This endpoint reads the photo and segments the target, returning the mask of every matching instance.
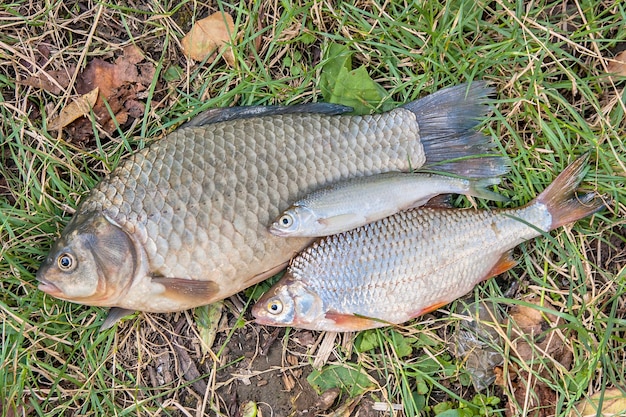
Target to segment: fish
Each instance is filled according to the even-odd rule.
[[[604,200],[594,192],[578,194],[576,188],[586,173],[587,154],[573,162],[535,200],[519,208],[489,210],[421,207],[403,211],[353,230],[320,239],[294,258],[283,277],[259,299],[251,311],[258,324],[340,332],[355,331],[400,324],[442,307],[472,290],[475,285],[513,267],[516,263],[512,256],[512,249],[523,242],[593,214],[604,207]]]
[[[75,212],[37,271],[38,288],[56,298],[86,305],[112,308],[107,326],[124,313],[139,311],[160,313],[185,310],[226,298],[283,270],[293,256],[311,243],[311,238],[282,239],[267,232],[268,223],[293,201],[316,189],[347,178],[428,167],[468,177],[489,178],[503,175],[509,168],[508,157],[493,153],[494,141],[476,130],[476,126],[487,113],[493,89],[482,81],[444,89],[384,113],[359,116],[347,114],[352,108],[326,103],[316,103],[293,106],[255,106],[208,110],[167,135],[125,158],[83,198]]]
[[[500,178],[490,178],[479,180],[473,180],[427,173],[410,173],[388,172],[371,176],[354,178],[339,182],[315,191],[292,205],[279,216],[271,225],[269,229],[270,233],[283,237],[321,237],[350,230],[408,209],[425,205],[432,197],[442,194],[464,194],[496,201],[509,201],[505,197],[486,188],[500,183]]]

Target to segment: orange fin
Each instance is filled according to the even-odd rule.
[[[431,312],[435,311],[444,306],[450,303],[450,301],[441,301],[443,302],[439,302],[420,310],[416,313],[411,315],[411,318],[415,318]]]
[[[535,202],[541,203],[546,206],[552,217],[552,223],[549,230],[552,230],[564,225],[571,223],[588,216],[604,208],[605,204],[601,197],[594,192],[578,195],[575,190],[586,174],[587,162],[589,158],[589,153],[586,153],[568,166],[537,198]]]
[[[338,329],[333,331],[357,331],[364,330],[393,324],[380,320],[366,317],[354,314],[346,314],[330,311],[325,314],[325,318],[333,321]]]
[[[186,300],[191,300],[196,299],[203,300],[207,300],[214,296],[219,290],[219,285],[213,281],[203,281],[177,278],[155,277],[152,281],[165,287],[165,294],[168,298]]]
[[[504,253],[497,262],[487,274],[479,281],[484,281],[492,277],[496,276],[505,272],[517,265],[517,261],[512,257],[512,250]]]

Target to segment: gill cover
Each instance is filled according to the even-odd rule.
[[[54,244],[49,255],[37,273],[37,278],[40,282],[39,288],[53,296],[70,301],[95,305],[110,305],[111,300],[121,293],[124,288],[132,281],[137,263],[137,253],[130,237],[126,232],[106,218],[103,214],[93,212],[77,213],[67,226],[62,235]]]
[[[304,283],[290,279],[289,275],[287,275],[257,301],[252,311],[257,323],[276,326],[293,326],[306,327],[307,324],[316,323],[317,320],[324,318],[323,302],[318,295],[308,289]]]
[[[272,224],[269,229],[272,234],[283,237],[294,236],[316,236],[307,230],[302,230],[304,226],[309,227],[316,224],[317,219],[315,213],[308,207],[296,203],[288,209],[283,212]]]

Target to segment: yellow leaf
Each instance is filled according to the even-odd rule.
[[[51,131],[60,129],[68,125],[75,120],[90,113],[91,108],[93,107],[97,100],[99,92],[99,88],[97,86],[96,88],[80,97],[61,110],[59,116],[50,120],[48,124],[48,130]]]
[[[626,415],[626,396],[622,391],[616,388],[604,390],[604,393],[598,392],[589,398],[579,403],[577,406],[578,413],[574,412],[570,413],[570,417],[578,416],[593,417],[598,415],[597,411],[600,399],[602,395],[601,416],[605,417],[622,416]]]
[[[235,37],[234,23],[232,17],[225,13],[217,12],[209,16],[196,22],[181,41],[184,53],[187,57],[197,61],[202,61],[214,53],[220,48],[223,52],[223,56],[227,63],[233,67],[235,60],[232,48],[226,44],[231,42]]]

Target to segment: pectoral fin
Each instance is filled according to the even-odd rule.
[[[329,330],[336,331],[358,331],[380,327],[393,324],[384,321],[353,314],[347,314],[330,311],[325,314],[325,318],[335,323],[335,328]],[[319,329],[323,331],[328,329]]]
[[[318,220],[318,223],[324,226],[323,232],[326,234],[332,234],[344,232],[355,228],[364,224],[368,223],[368,219],[362,216],[360,216],[354,213],[346,213]]]
[[[162,285],[165,289],[164,294],[168,298],[182,301],[193,300],[197,301],[197,300],[210,302],[210,300],[219,290],[219,285],[213,281],[203,281],[187,279],[162,277],[153,277],[152,282]]]
[[[99,331],[103,331],[108,329],[112,327],[118,321],[124,317],[135,313],[136,311],[117,307],[110,308],[107,316],[101,325]]]

